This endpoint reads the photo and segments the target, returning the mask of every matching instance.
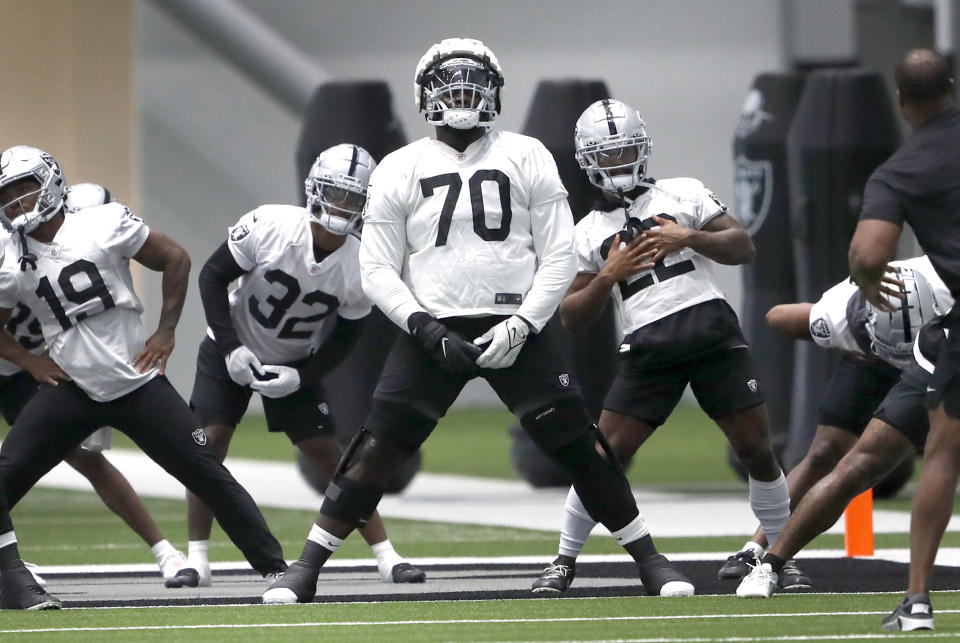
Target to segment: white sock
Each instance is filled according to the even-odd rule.
[[[209,540],[188,541],[188,562],[203,563],[208,563],[208,558]]]
[[[776,480],[767,482],[757,481],[751,477],[748,479],[749,501],[754,514],[761,524],[769,546],[773,545],[790,516],[790,502],[789,493],[785,477],[782,472]]]
[[[625,545],[635,541],[649,534],[649,530],[646,524],[642,513],[639,513],[637,517],[626,526],[621,529],[610,533],[621,546]]]
[[[14,531],[10,531],[2,534],[0,534],[0,550],[12,544],[17,543],[17,539]]]
[[[584,507],[575,490],[570,487],[564,509],[564,515],[562,523],[558,554],[575,558],[579,555],[596,522],[590,516]]]
[[[403,561],[402,557],[395,551],[389,539],[371,546],[372,551],[376,557],[378,562],[378,566],[387,566],[391,569],[397,564]]]
[[[151,551],[155,556],[158,562],[165,556],[176,552],[176,550],[167,539],[163,539],[151,547]]]
[[[334,553],[343,542],[343,539],[337,537],[324,530],[315,524],[313,524],[307,539]]]
[[[745,545],[738,551],[745,551],[749,550],[753,551],[758,559],[762,557],[765,552],[763,547],[757,543],[750,540],[745,543]]]

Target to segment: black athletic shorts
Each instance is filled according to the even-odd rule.
[[[447,371],[409,334],[401,333],[390,352],[373,395],[374,401],[390,402],[411,407],[431,420],[432,424],[420,428],[417,435],[410,435],[411,428],[392,422],[383,422],[374,427],[368,423],[367,428],[380,438],[391,437],[403,444],[415,446],[423,442],[472,376],[456,375]],[[580,396],[580,390],[569,371],[562,353],[555,322],[551,322],[539,333],[529,335],[515,363],[511,367],[500,369],[481,369],[476,376],[484,378],[510,410],[518,417],[563,398]],[[441,319],[441,323],[471,341],[508,317],[492,316],[474,318],[458,317]]]
[[[828,385],[824,398],[819,408],[818,424],[842,429],[858,436],[862,434],[871,417],[889,392],[900,379],[901,373],[899,369],[882,362],[868,360],[852,355],[844,354],[840,359]]]
[[[918,454],[922,454],[929,431],[929,413],[925,402],[927,393],[926,388],[931,376],[913,360],[911,365],[903,371],[900,379],[889,391],[872,416],[901,432],[912,443]]]
[[[245,413],[253,390],[235,383],[229,376],[223,354],[212,339],[206,337],[200,344],[194,385],[190,400],[190,406],[202,426],[219,425],[236,426]],[[311,437],[334,435],[335,430],[331,411],[325,399],[325,392],[318,383],[309,388],[303,388],[283,398],[269,398],[261,395],[267,424],[269,432],[285,432],[294,445]]]
[[[960,419],[960,361],[960,304],[956,304],[943,321],[943,327],[950,332],[937,356],[934,373],[930,379],[927,398],[928,407],[932,409],[943,403],[945,412],[953,418]]]
[[[40,383],[27,371],[20,371],[12,375],[6,376],[0,376],[0,412],[8,425],[12,426],[19,413],[40,387]]]
[[[604,403],[604,409],[634,417],[654,427],[662,425],[672,412],[689,384],[700,406],[711,418],[716,419],[763,404],[765,400],[758,383],[757,374],[748,349],[744,346],[711,352],[693,359],[663,367],[647,368],[637,367],[634,357],[628,353],[618,356],[616,375]]]

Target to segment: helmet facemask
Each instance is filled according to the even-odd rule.
[[[497,118],[499,111],[499,89],[502,84],[502,78],[492,67],[472,57],[460,56],[440,61],[425,71],[419,81],[421,89],[421,107],[427,121],[438,126],[448,126],[455,129],[472,129],[476,127],[489,127]]]

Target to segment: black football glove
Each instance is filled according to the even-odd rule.
[[[475,361],[483,351],[477,346],[466,340],[459,334],[449,329],[432,316],[425,312],[418,312],[411,315],[407,320],[407,325],[411,335],[419,341],[424,347],[440,364],[446,370],[455,374],[465,375],[475,373],[480,370]]]

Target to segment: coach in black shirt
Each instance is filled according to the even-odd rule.
[[[884,274],[887,262],[894,256],[904,220],[911,226],[922,248],[955,298],[960,298],[960,111],[953,101],[954,85],[946,59],[930,50],[921,49],[909,51],[894,71],[902,115],[914,130],[904,144],[872,174],[865,187],[863,208],[849,252],[850,272],[866,298],[883,310],[893,310],[881,293],[898,297],[896,281]],[[951,514],[960,465],[960,304],[949,313],[944,326],[953,330],[936,363],[936,369],[928,390],[931,426],[924,456],[924,466],[912,504],[910,581],[905,601],[883,621],[884,629],[933,629],[933,616],[928,594],[928,585],[939,543]]]

